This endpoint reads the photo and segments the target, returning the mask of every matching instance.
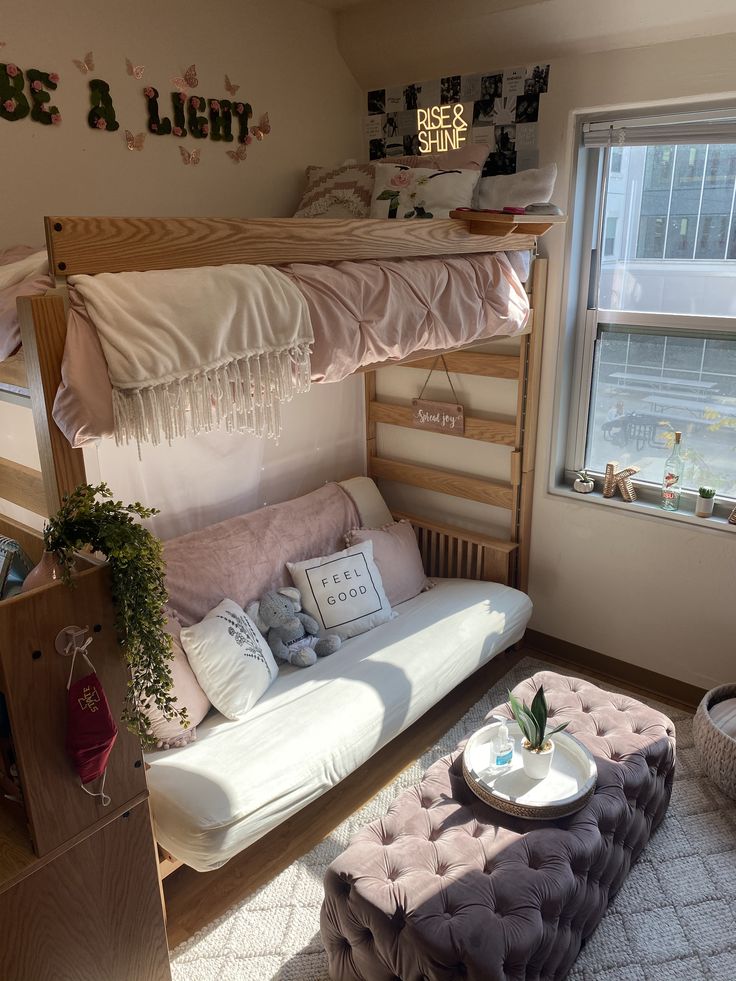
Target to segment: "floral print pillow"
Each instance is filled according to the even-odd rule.
[[[404,165],[388,164],[375,164],[376,177],[371,204],[370,218],[396,219],[447,218],[450,211],[456,208],[471,206],[474,190],[480,175],[479,170],[451,170],[447,171],[424,168],[411,168]]]

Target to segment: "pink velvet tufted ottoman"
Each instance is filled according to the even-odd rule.
[[[322,937],[328,953],[330,976],[337,981],[554,981],[565,978],[585,939],[590,936],[669,806],[675,763],[675,730],[669,718],[629,697],[609,693],[583,680],[542,672],[513,689],[528,702],[543,683],[554,723],[570,720],[569,730],[591,750],[599,767],[596,793],[578,813],[555,822],[530,822],[505,816],[479,801],[466,786],[462,774],[460,749],[431,766],[420,783],[396,798],[385,817],[363,828],[327,871],[321,919]],[[492,714],[511,715],[504,704]]]

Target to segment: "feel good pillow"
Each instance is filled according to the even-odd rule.
[[[470,207],[479,175],[478,170],[456,170],[446,171],[420,167],[414,168],[392,164],[376,164],[375,169],[376,175],[371,206],[370,217],[411,219],[416,218],[447,218],[451,210],[462,207]]]
[[[286,563],[295,585],[300,591],[304,611],[316,619],[323,632],[336,634],[344,640],[367,631],[391,618],[392,611],[384,589],[380,573],[373,559],[373,544],[369,541],[328,556],[322,556],[296,564]]]
[[[199,623],[181,630],[182,645],[199,683],[213,705],[221,714],[230,719],[241,719],[264,693],[277,676],[278,668],[265,639],[251,619],[239,605],[230,599],[225,599]]]
[[[392,607],[416,596],[430,585],[425,574],[415,533],[410,522],[402,520],[376,529],[358,529],[350,531],[346,537],[346,545],[351,546],[370,541],[372,543],[374,560],[380,572],[387,597]]]

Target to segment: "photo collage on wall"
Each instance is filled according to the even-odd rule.
[[[431,81],[369,91],[367,95],[367,116],[365,122],[365,135],[368,142],[370,160],[421,154],[417,109],[461,103],[464,117],[468,124],[467,141],[488,146],[489,152],[482,176],[510,174],[538,166],[538,140],[537,131],[541,96],[548,91],[550,64],[536,64],[486,74],[454,75]]]

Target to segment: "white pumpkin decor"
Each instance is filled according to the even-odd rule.
[[[573,484],[573,488],[576,492],[584,494],[592,492],[595,488],[594,479],[587,473],[586,469],[581,471],[577,472],[577,476]]]

